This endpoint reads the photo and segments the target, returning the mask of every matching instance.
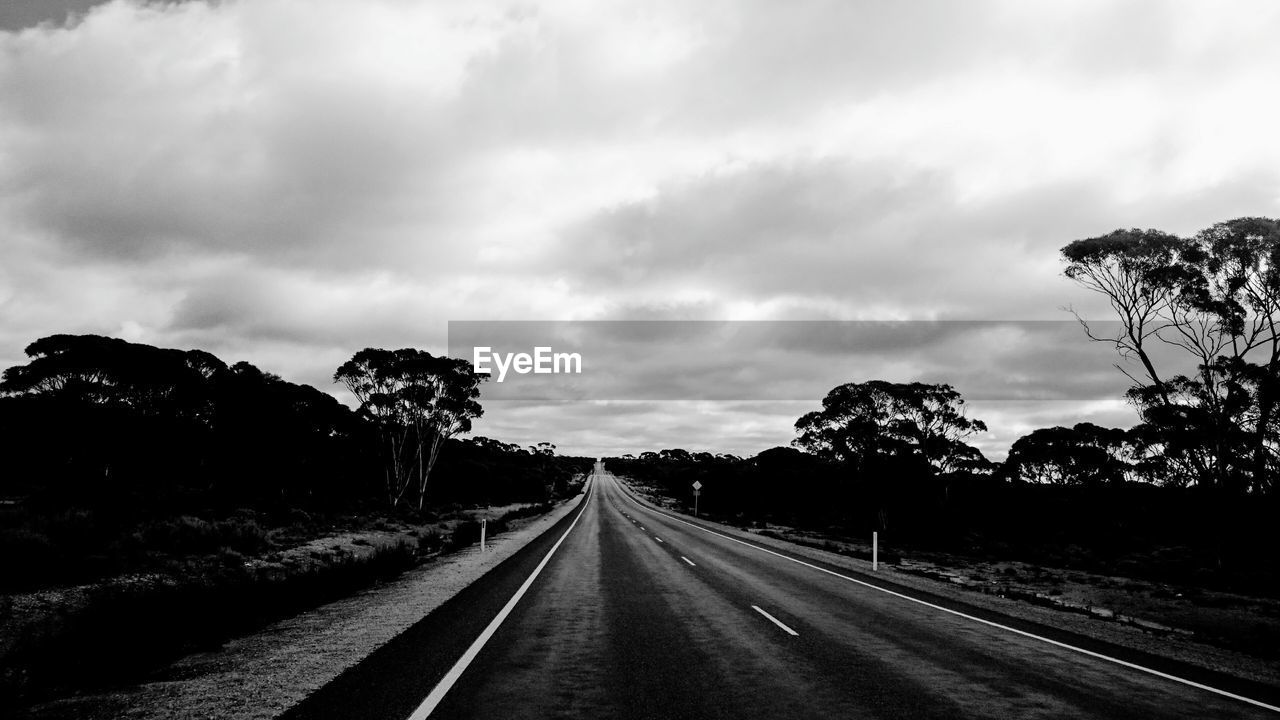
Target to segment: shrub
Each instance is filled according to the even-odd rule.
[[[271,546],[268,534],[254,519],[240,516],[212,523],[198,517],[182,516],[156,522],[144,527],[139,534],[144,548],[175,556],[212,554],[224,548],[245,554],[258,554]]]
[[[267,532],[254,519],[236,518],[216,523],[215,530],[220,539],[220,547],[226,547],[239,552],[249,554],[259,553],[271,546]]]
[[[441,550],[444,544],[444,540],[441,534],[432,530],[423,530],[417,534],[417,552],[421,555],[425,555],[437,552]]]
[[[459,549],[479,542],[480,538],[480,522],[473,520],[466,520],[455,525],[451,532],[448,544],[449,549]]]
[[[219,534],[213,524],[200,518],[189,516],[181,516],[156,522],[143,529],[142,536],[145,546],[149,549],[174,555],[207,554],[213,552],[222,546]]]
[[[94,587],[84,604],[23,629],[0,656],[0,697],[36,699],[60,690],[127,682],[189,651],[217,647],[226,639],[398,575],[416,563],[416,550],[409,541],[378,548],[366,558],[327,555],[324,562],[293,567],[287,571],[244,567],[244,556],[231,549],[220,552],[221,567],[177,581],[150,581]],[[180,533],[205,525],[186,522],[167,527]]]

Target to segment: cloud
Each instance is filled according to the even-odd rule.
[[[1158,194],[1133,203],[1116,199],[1094,183],[1060,181],[1042,186],[1014,187],[989,198],[966,201],[956,180],[936,171],[907,171],[886,161],[864,162],[826,158],[750,164],[671,183],[651,197],[607,208],[568,229],[546,267],[572,268],[585,286],[628,298],[638,312],[695,289],[722,300],[705,308],[712,318],[730,300],[764,303],[778,300],[844,319],[1062,319],[1062,306],[1071,302],[1101,309],[1062,277],[1058,250],[1073,239],[1102,234],[1136,217],[1170,219],[1176,229],[1196,230],[1192,217],[1234,217],[1250,207],[1276,207],[1277,178],[1251,174],[1189,193]]]
[[[10,2],[0,14],[0,363],[22,362],[21,347],[51,332],[97,332],[179,347],[203,347],[327,389],[332,367],[363,346],[444,348],[449,319],[1061,320],[1064,304],[1106,318],[1106,307],[1062,279],[1056,250],[1071,240],[1134,225],[1187,233],[1234,216],[1280,214],[1280,146],[1272,140],[1280,50],[1269,35],[1280,9],[1271,2],[924,2],[413,3],[396,0],[165,2]],[[818,399],[831,385],[871,374],[952,382],[973,397],[1092,398],[1119,378],[1094,346],[1021,342],[990,351],[974,334],[961,334],[932,356],[891,337],[858,349],[819,336],[737,366],[701,361],[682,379],[651,359],[613,365],[633,387],[667,394],[757,382],[801,355],[809,364],[840,352],[841,372],[792,373],[779,392]],[[512,439],[658,446],[681,434],[698,447],[784,441],[794,417],[760,415],[738,404],[701,423],[702,406],[672,406],[645,419],[588,412],[580,422],[561,406],[507,410],[519,421],[488,418]],[[1012,428],[1056,416],[1003,410]],[[534,432],[557,422],[565,436]]]
[[[448,234],[456,222],[452,177],[457,160],[447,110],[466,80],[468,63],[491,48],[493,31],[454,28],[447,20],[422,13],[408,19],[389,4],[368,4],[365,13],[326,3],[302,13],[296,4],[269,2],[148,6],[114,3],[98,7],[74,28],[35,30],[2,38],[6,61],[0,68],[0,88],[9,100],[3,103],[6,209],[13,220],[41,230],[83,255],[130,262],[177,253],[247,253],[292,265],[363,265],[423,258],[422,248],[405,241],[405,222],[422,239]],[[454,243],[434,242],[432,261],[449,260]],[[387,42],[370,47],[365,41],[381,35]]]

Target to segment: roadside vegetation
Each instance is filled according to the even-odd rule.
[[[356,411],[312,387],[291,383],[246,363],[228,364],[208,353],[157,348],[98,336],[54,335],[29,345],[30,363],[7,369],[0,384],[0,436],[6,441],[6,472],[0,476],[0,694],[8,698],[125,679],[189,650],[216,646],[227,638],[389,578],[436,554],[479,542],[479,517],[489,518],[488,533],[501,533],[507,521],[548,511],[555,502],[575,494],[593,459],[558,456],[548,442],[527,449],[485,438],[456,438],[480,412],[477,377],[451,360],[416,351],[362,351],[337,374],[343,383],[353,363],[361,362],[369,387]]]

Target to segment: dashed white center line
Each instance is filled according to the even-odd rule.
[[[951,609],[897,592],[823,568],[715,531],[658,510],[652,510],[656,513],[701,531],[818,571],[898,598],[1004,631],[1040,641],[1044,643],[1172,681],[1279,713],[1280,706],[1268,704],[1257,700],[1093,651],[1075,646]],[[623,490],[623,497],[635,505],[642,507],[636,499]],[[756,609],[776,623],[774,619],[756,606]]]
[[[780,628],[792,636],[798,636],[798,633],[758,606],[752,605],[751,607]]]
[[[656,541],[660,543],[664,542],[659,538],[660,537],[654,536]]]
[[[682,556],[681,555],[681,559],[689,565],[697,567],[696,566],[693,562],[686,557]]]

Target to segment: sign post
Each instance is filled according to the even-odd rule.
[[[700,492],[702,485],[700,481],[695,481],[692,485],[693,489],[693,493],[695,501],[695,517],[699,516],[698,515],[698,499],[700,495]]]

